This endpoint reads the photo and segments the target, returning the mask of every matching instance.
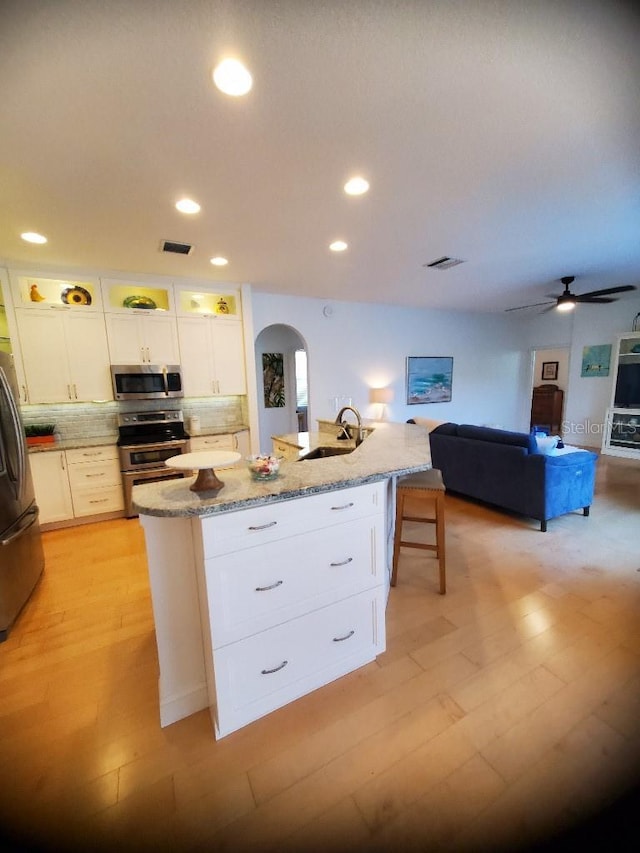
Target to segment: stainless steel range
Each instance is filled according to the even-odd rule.
[[[125,513],[128,518],[136,517],[137,513],[132,509],[132,489],[134,485],[189,476],[190,472],[171,470],[164,465],[164,461],[170,457],[189,452],[189,437],[184,428],[183,412],[179,410],[130,413],[118,415],[119,438],[117,443],[119,450],[125,502]]]

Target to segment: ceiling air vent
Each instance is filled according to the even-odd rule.
[[[442,270],[448,269],[464,262],[463,260],[458,259],[447,256],[444,256],[426,264],[422,266]]]
[[[167,240],[162,240],[160,248],[162,252],[185,255],[189,255],[193,250],[193,245]]]

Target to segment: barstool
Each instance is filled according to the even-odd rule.
[[[439,594],[446,594],[445,557],[444,497],[445,489],[440,470],[430,469],[419,473],[400,477],[397,482],[396,495],[396,519],[391,586],[396,586],[399,555],[401,546],[435,551],[439,564]],[[427,544],[402,540],[402,526],[403,520],[436,524],[436,544]],[[404,511],[405,499],[417,501],[429,500],[434,502],[435,512],[433,517],[405,516]]]

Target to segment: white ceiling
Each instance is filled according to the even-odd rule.
[[[135,272],[252,283],[256,289],[275,293],[482,311],[501,311],[561,292],[560,276],[575,275],[574,292],[640,282],[640,22],[633,3],[550,0],[338,0],[4,0],[0,7],[0,256],[6,263]],[[214,63],[230,53],[244,60],[254,75],[254,88],[248,96],[234,100],[219,93],[210,80]],[[372,188],[365,197],[347,198],[341,187],[354,172],[367,176]],[[195,244],[188,257],[159,253],[162,238]],[[200,201],[199,216],[187,219],[173,208],[184,194]],[[447,271],[427,270],[423,265],[445,254],[467,261]],[[24,230],[37,230],[50,238],[47,246],[28,246],[19,236]],[[350,244],[349,252],[334,256],[326,246],[339,236]],[[217,271],[208,261],[216,253],[230,258],[229,267]]]

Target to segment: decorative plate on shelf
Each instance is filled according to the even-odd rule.
[[[157,308],[157,305],[155,301],[148,296],[132,295],[125,298],[123,302],[123,306],[129,308],[148,309],[152,310]]]
[[[91,305],[92,301],[91,294],[84,288],[80,286],[76,286],[65,289],[61,294],[61,301],[66,304],[87,305]]]

